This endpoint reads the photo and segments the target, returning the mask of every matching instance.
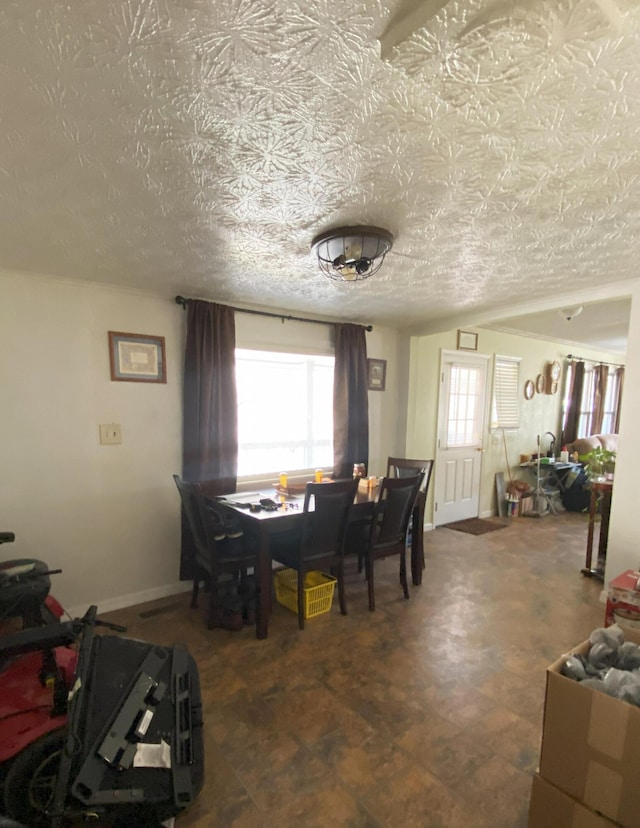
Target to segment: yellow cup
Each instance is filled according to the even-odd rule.
[[[287,473],[285,472],[281,472],[279,476],[279,483],[282,488],[287,488],[288,480]]]
[[[321,483],[323,479],[323,470],[321,469],[316,469],[315,474],[315,482],[317,483]]]

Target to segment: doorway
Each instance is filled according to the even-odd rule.
[[[488,366],[489,356],[448,351],[442,351],[441,362],[434,492],[434,527],[479,516],[479,499],[485,425]]]

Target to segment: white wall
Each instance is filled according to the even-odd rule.
[[[104,611],[168,594],[185,587],[179,584],[179,501],[171,475],[181,471],[182,369],[186,315],[171,297],[160,298],[107,286],[0,272],[0,469],[0,529],[16,532],[16,543],[2,547],[1,558],[38,557],[64,572],[55,577],[54,592],[67,608],[81,611],[94,602]],[[368,335],[369,356],[387,358],[387,392],[370,392],[370,469],[382,474],[386,455],[396,453],[404,443],[404,430],[397,427],[398,411],[406,412],[406,387],[401,387],[400,346],[396,332],[377,328]],[[107,331],[111,330],[164,336],[166,340],[167,385],[110,381]],[[329,327],[288,322],[240,314],[236,317],[238,346],[292,344],[314,350],[320,341],[329,346]],[[100,446],[98,424],[112,422],[122,424],[123,445]]]
[[[367,351],[370,358],[387,359],[386,382],[385,391],[369,391],[369,473],[380,476],[386,473],[387,456],[402,456],[406,438],[405,430],[408,392],[407,385],[407,365],[406,338],[392,330],[374,326],[374,330],[367,334]]]
[[[520,454],[531,454],[537,452],[537,435],[553,432],[560,439],[559,426],[562,395],[535,394],[532,400],[525,401],[523,391],[525,381],[545,372],[546,362],[557,360],[564,366],[563,358],[569,351],[566,345],[502,333],[481,328],[469,329],[478,333],[478,354],[520,357],[521,427],[516,431],[505,432],[507,462],[502,432],[490,432],[488,416],[485,434],[479,510],[481,516],[496,514],[495,479],[496,472],[503,472],[507,481],[509,468],[514,478],[526,476],[518,467]],[[440,355],[442,350],[456,350],[457,331],[451,331],[446,333],[412,338],[411,348],[406,456],[423,458],[436,457],[437,425]],[[619,355],[582,348],[579,355],[612,362],[621,362]],[[430,497],[426,508],[425,523],[432,523],[434,482],[432,479]],[[492,386],[493,359],[490,359],[489,390]],[[486,408],[489,413],[490,393]],[[559,453],[561,447],[558,443],[555,450]],[[435,466],[434,476],[439,472]]]
[[[640,569],[640,536],[639,525],[640,487],[638,481],[638,464],[632,448],[638,443],[635,431],[640,405],[640,288],[636,287],[633,294],[629,328],[627,357],[621,413],[620,432],[612,497],[605,578],[605,584],[627,569]]]
[[[3,557],[38,557],[64,572],[55,577],[54,592],[67,607],[84,607],[94,601],[107,610],[115,597],[127,602],[127,595],[154,597],[178,580],[179,513],[170,475],[181,466],[181,413],[180,408],[182,333],[179,308],[166,301],[106,287],[12,274],[0,274],[0,420],[2,424],[0,498],[0,526],[16,532],[16,543],[2,548]],[[160,335],[166,337],[167,385],[110,381],[108,330]],[[99,445],[99,423],[121,423],[123,445]]]

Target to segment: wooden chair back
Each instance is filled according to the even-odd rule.
[[[307,560],[325,557],[336,557],[343,554],[345,535],[350,510],[354,502],[358,486],[358,479],[337,481],[330,483],[308,483],[305,492],[301,541],[301,556]]]
[[[205,499],[199,484],[182,480],[179,476],[174,474],[173,477],[179,492],[183,508],[193,537],[198,563],[209,571],[213,565],[212,556],[209,540],[208,525]]]
[[[231,574],[235,585],[242,587],[246,582],[248,568],[252,567],[257,573],[258,563],[258,547],[247,542],[246,536],[242,535],[232,540],[217,536],[205,496],[199,483],[183,481],[178,475],[173,475],[193,538],[195,550],[194,573],[191,606],[197,608],[200,579],[208,581],[209,593],[206,615],[206,623],[209,628],[226,625],[224,608],[220,605],[218,593],[219,575]],[[260,623],[258,599],[254,596],[252,602],[256,617],[256,632],[258,635]],[[226,628],[235,629],[242,627],[242,616],[236,622]],[[221,515],[225,514],[223,508],[215,509]]]
[[[359,481],[350,479],[324,483],[308,483],[306,487],[300,534],[296,535],[293,543],[287,541],[275,543],[272,548],[273,558],[288,567],[294,568],[297,572],[298,608],[298,627],[303,631],[305,624],[304,587],[306,572],[316,569],[326,569],[336,574],[341,614],[347,614],[344,584],[344,547],[349,514],[355,499]]]
[[[389,456],[387,462],[387,477],[392,477],[396,478],[412,476],[420,472],[424,472],[424,478],[420,490],[426,495],[428,491],[434,463],[433,459],[426,460],[403,458]]]
[[[396,546],[404,546],[409,522],[417,496],[424,479],[424,472],[420,471],[418,474],[394,478],[386,476],[382,481],[371,527],[370,545],[374,551],[377,547]]]

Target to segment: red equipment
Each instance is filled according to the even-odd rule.
[[[4,780],[4,802],[0,801],[0,810],[20,819],[34,818],[31,811],[43,811],[42,798],[50,795],[55,775],[50,772],[51,757],[59,751],[67,719],[66,702],[67,688],[71,686],[77,663],[77,651],[72,645],[0,657],[0,766]],[[62,606],[49,593],[51,572],[43,562],[33,559],[15,559],[0,563],[0,623],[7,627],[36,628],[59,622],[64,613]],[[14,541],[14,533],[0,533],[0,544]]]
[[[65,725],[66,713],[63,709],[56,715],[52,715],[58,705],[53,701],[57,682],[69,687],[74,673],[78,656],[73,647],[58,647],[52,653],[32,652],[0,661],[2,693],[0,697],[0,765],[10,760],[36,739]],[[20,618],[24,627],[33,627],[59,622],[64,612],[58,601],[48,594],[50,572],[44,563],[31,559],[18,559],[0,563],[0,622]],[[0,532],[0,544],[14,537]]]

